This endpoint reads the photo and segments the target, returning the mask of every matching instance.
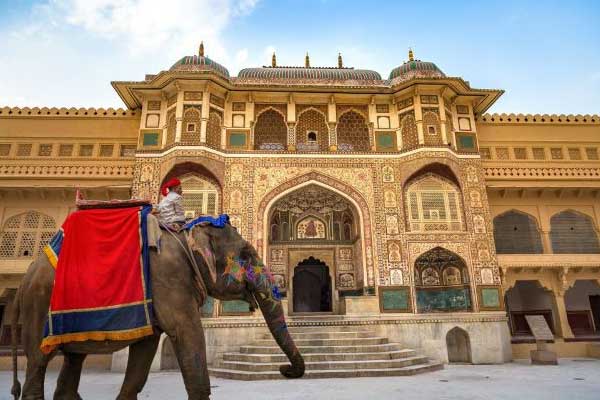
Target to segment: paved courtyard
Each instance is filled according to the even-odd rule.
[[[490,400],[503,399],[550,400],[555,399],[600,400],[600,360],[584,359],[560,359],[560,366],[531,366],[524,360],[502,365],[451,365],[442,371],[411,377],[373,378],[244,382],[213,378],[211,382],[213,386],[212,400],[233,399],[241,395],[246,399],[275,400],[328,400],[361,399],[375,400],[382,399],[481,399]],[[122,380],[123,374],[95,371],[86,371],[81,380],[80,393],[85,400],[102,400],[115,398]],[[139,398],[156,400],[173,399],[186,399],[182,380],[178,372],[152,373],[147,384]],[[11,373],[3,370],[0,374],[0,400],[10,400]],[[47,379],[47,398],[51,398],[51,394],[54,389],[57,372],[49,372]]]

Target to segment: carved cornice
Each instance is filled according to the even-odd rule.
[[[563,168],[557,167],[521,167],[517,168],[511,167],[485,167],[484,170],[486,179],[533,179],[537,180],[544,179],[600,179],[600,168],[585,168],[567,167]]]
[[[90,118],[129,118],[138,117],[142,114],[138,111],[119,108],[78,108],[34,107],[33,108],[27,107],[4,107],[0,109],[0,118],[38,117],[45,118],[53,117]]]
[[[585,114],[587,115],[559,114],[561,115],[553,114],[508,114],[504,113],[500,114],[496,113],[492,114],[487,113],[480,116],[477,120],[478,123],[485,123],[492,124],[496,123],[509,124],[600,124],[600,115],[593,115]]]
[[[518,268],[537,269],[548,269],[559,270],[563,268],[573,269],[578,268],[600,268],[600,254],[543,254],[521,255],[513,255],[499,254],[497,257],[500,267],[505,270]]]
[[[87,162],[78,161],[80,162],[58,163],[48,165],[48,162],[33,163],[5,164],[0,165],[0,178],[22,177],[33,178],[104,178],[129,180],[133,178],[134,162],[107,162],[103,163],[98,160],[91,160]]]

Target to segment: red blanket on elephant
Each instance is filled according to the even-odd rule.
[[[45,354],[53,350],[57,345],[74,341],[97,340],[129,340],[152,334],[152,303],[149,276],[149,262],[146,218],[151,209],[150,205],[118,209],[94,209],[77,211],[70,214],[45,251],[56,269],[48,319],[41,348]]]

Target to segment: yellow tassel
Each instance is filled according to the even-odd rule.
[[[44,248],[44,252],[47,256],[50,262],[54,269],[58,268],[57,267],[58,259],[53,249],[48,245],[47,244]]]
[[[91,340],[94,341],[106,341],[104,340],[120,341],[136,339],[154,334],[152,326],[146,326],[144,327],[126,331],[110,331],[104,332],[100,331],[73,333],[45,337],[40,345],[41,353],[48,354],[54,350],[59,345],[74,342],[79,342]]]

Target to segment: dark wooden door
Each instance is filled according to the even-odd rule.
[[[294,312],[326,312],[331,311],[331,279],[329,275],[329,268],[321,261],[311,257],[299,264],[295,269],[293,280],[293,306]]]

